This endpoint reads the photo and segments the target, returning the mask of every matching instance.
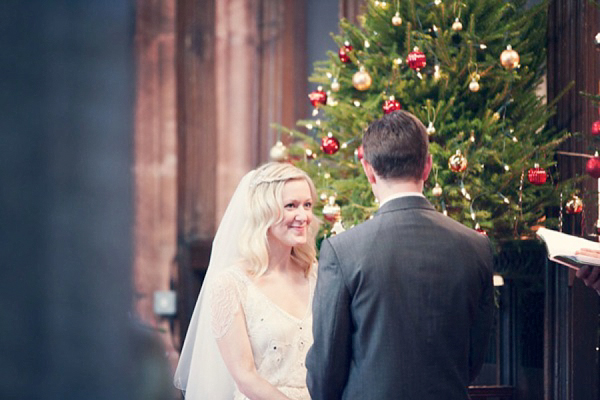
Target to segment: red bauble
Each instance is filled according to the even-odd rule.
[[[597,120],[593,122],[591,129],[591,135],[595,136],[600,135],[600,120]]]
[[[348,56],[347,54],[351,52],[353,49],[352,45],[346,44],[340,48],[338,52],[339,58],[343,63],[347,63],[351,62],[351,60]]]
[[[420,51],[416,46],[413,51],[409,53],[407,59],[407,63],[411,69],[417,70],[417,71],[426,66],[426,57],[424,53]]]
[[[334,137],[329,135],[322,138],[321,149],[325,154],[331,155],[335,153],[339,150],[340,146],[339,140]]]
[[[565,208],[567,214],[580,214],[583,210],[583,203],[582,201],[577,195],[573,195],[571,199],[566,203]]]
[[[529,182],[535,185],[540,185],[544,184],[547,180],[547,172],[537,164],[534,164],[534,167],[528,170],[528,178]]]
[[[596,179],[600,178],[600,157],[596,156],[594,157],[589,159],[586,164],[586,172],[591,176]]]
[[[317,107],[320,105],[325,105],[327,101],[327,95],[325,91],[324,92],[321,86],[319,86],[316,91],[311,92],[308,96],[310,101],[313,106],[313,107]]]
[[[385,101],[382,107],[383,110],[385,114],[388,114],[394,111],[403,109],[400,103],[392,97],[389,98],[391,99],[385,100]]]
[[[356,155],[358,159],[358,160],[362,160],[364,157],[364,149],[362,143],[356,150]]]

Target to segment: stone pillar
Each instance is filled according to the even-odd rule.
[[[156,291],[170,290],[175,270],[176,241],[177,183],[176,86],[175,61],[175,0],[157,0],[153,1],[139,0],[137,6],[135,45],[137,68],[134,142],[135,212],[134,238],[135,242],[134,267],[135,310],[142,323],[160,333],[168,353],[176,357],[168,318],[155,315],[153,307],[153,296]]]

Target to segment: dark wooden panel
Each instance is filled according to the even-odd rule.
[[[215,54],[215,0],[181,0],[177,2],[176,21],[177,117],[178,158],[177,205],[177,295],[178,299],[177,326],[178,335],[181,344],[186,333],[203,277],[195,273],[195,266],[200,262],[194,260],[194,243],[211,241],[215,230],[216,182],[216,173],[217,121],[215,95],[216,87]]]
[[[177,121],[178,143],[178,236],[180,240],[188,240],[193,237],[202,238],[210,238],[215,232],[215,208],[216,174],[217,120],[215,94],[216,90],[215,47],[216,38],[215,27],[215,0],[182,0],[177,3],[176,26],[177,64]]]
[[[578,281],[571,287],[573,279],[564,268],[550,264],[546,280],[545,379],[545,399],[564,398],[574,398],[580,400],[597,400],[599,396],[599,369],[596,347],[598,343],[598,298]],[[555,0],[549,2],[548,37],[548,93],[550,101],[572,80],[576,85],[558,102],[557,113],[553,121],[555,127],[581,133],[580,137],[571,140],[562,147],[567,151],[591,154],[595,148],[589,135],[591,123],[598,118],[598,110],[579,92],[598,93],[600,74],[600,55],[593,42],[595,34],[600,30],[598,9],[589,0]],[[598,217],[597,181],[588,176],[579,187],[584,198],[584,213],[576,217],[571,216],[565,219],[565,231],[580,235],[594,232],[593,226]],[[585,158],[562,156],[558,159],[562,177],[585,176]]]

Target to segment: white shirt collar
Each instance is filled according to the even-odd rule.
[[[386,203],[392,200],[403,197],[416,196],[425,198],[425,197],[422,193],[416,192],[401,192],[392,195],[386,198],[380,203],[379,208],[380,208]]]

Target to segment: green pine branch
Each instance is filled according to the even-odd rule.
[[[341,209],[341,220],[346,229],[371,217],[377,206],[357,157],[362,135],[368,124],[383,115],[382,105],[390,96],[436,131],[430,137],[430,151],[434,159],[434,169],[423,191],[438,210],[469,226],[482,226],[495,241],[531,235],[531,228],[544,220],[545,226],[554,227],[558,222],[553,213],[560,205],[560,193],[569,189],[569,182],[559,182],[554,153],[558,145],[571,137],[565,132],[557,132],[550,124],[556,101],[548,104],[535,93],[545,74],[546,2],[527,8],[525,0],[466,0],[438,5],[429,0],[407,0],[393,3],[386,9],[369,0],[365,12],[356,25],[345,19],[340,20],[340,32],[331,36],[338,47],[352,45],[348,63],[342,62],[336,52],[328,52],[326,60],[315,63],[310,80],[328,90],[329,102],[319,106],[317,115],[298,122],[298,130],[280,130],[291,138],[290,158],[314,178],[323,206],[332,195]],[[409,68],[406,57],[416,46],[427,56],[426,66],[418,71]],[[542,166],[548,174],[548,182],[540,186],[530,184],[526,174],[535,164]],[[520,62],[515,68],[503,68],[499,57],[509,44],[519,54]],[[363,68],[372,77],[372,85],[366,90],[357,90],[353,85],[353,78]],[[330,133],[340,142],[340,149],[330,156],[320,149],[321,140]],[[464,171],[456,172],[449,169],[448,161],[459,149],[469,163]],[[397,11],[403,21],[398,27],[391,23]],[[433,189],[437,183],[442,187],[442,196],[435,196]],[[325,236],[333,224],[328,222],[322,225]],[[457,19],[462,25],[462,30],[452,29]],[[340,84],[338,92],[331,90],[333,81]],[[475,80],[480,90],[471,91]]]

